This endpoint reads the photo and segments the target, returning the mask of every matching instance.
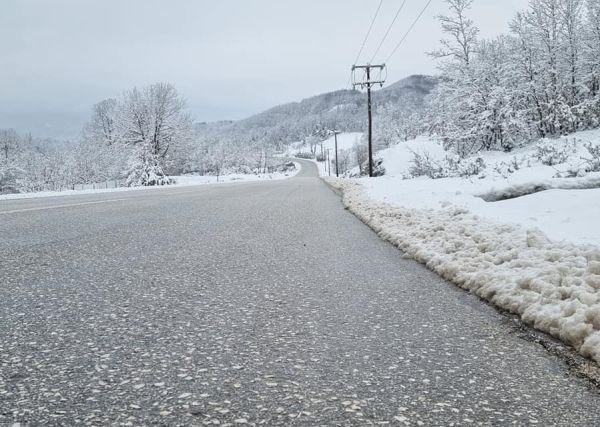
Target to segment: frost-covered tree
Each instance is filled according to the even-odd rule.
[[[0,129],[0,194],[6,192],[14,192],[18,191],[18,178],[23,172],[15,158],[19,155],[20,143],[20,136],[12,129]]]
[[[477,37],[479,30],[467,15],[473,0],[446,0],[450,14],[438,16],[445,37],[440,41],[442,48],[431,53],[433,57],[440,60],[440,69],[442,73],[442,78],[432,98],[435,104],[446,104],[448,99],[454,105],[436,109],[444,115],[432,118],[433,125],[442,138],[446,147],[451,147],[462,154],[466,155],[480,149],[477,135],[473,133],[479,123],[478,118],[481,111],[481,102],[485,103],[480,94],[473,68],[473,59],[477,46]]]
[[[451,16],[439,17],[446,38],[441,42],[442,48],[432,54],[440,60],[440,84],[432,97],[430,112],[431,131],[442,139],[446,147],[464,157],[482,150],[498,149],[509,150],[538,138],[558,136],[600,125],[600,111],[598,97],[599,81],[600,1],[593,0],[531,0],[528,9],[519,13],[511,23],[511,34],[501,36],[493,40],[478,40],[475,24],[466,15],[472,2],[468,0],[447,0]]]
[[[5,162],[8,162],[9,158],[15,154],[19,147],[20,137],[14,129],[0,129],[0,152]]]
[[[119,104],[116,98],[108,98],[94,105],[93,110],[92,117],[89,123],[84,127],[83,134],[85,139],[95,144],[103,144],[109,146],[115,144],[118,140],[119,136],[116,127],[118,108]]]
[[[116,124],[118,139],[126,145],[134,147],[134,157],[131,161],[129,183],[143,185],[162,185],[168,181],[164,171],[166,159],[170,149],[179,144],[187,142],[192,137],[192,123],[190,117],[185,111],[185,103],[172,85],[164,83],[157,83],[142,89],[135,88],[124,93],[122,101],[117,107]]]
[[[474,23],[467,15],[469,10],[473,4],[473,0],[446,0],[450,13],[449,15],[439,15],[437,19],[441,22],[442,30],[446,37],[440,41],[441,48],[431,53],[431,55],[437,58],[449,58],[450,62],[446,65],[452,68],[456,67],[458,71],[462,72],[467,70],[467,66],[471,63],[472,57],[477,45],[477,37],[479,30]]]

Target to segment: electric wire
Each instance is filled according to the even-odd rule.
[[[421,18],[429,6],[432,2],[432,0],[429,0],[416,18],[403,36],[398,43],[394,48],[391,53],[386,60],[385,63],[388,63],[389,61],[400,47],[403,43],[409,34]]]
[[[391,23],[388,27],[385,34],[384,35],[371,59],[370,63],[373,63],[373,61],[379,52],[384,43],[389,35],[389,34],[405,5],[407,0],[403,0],[403,1],[396,13]]]
[[[353,64],[356,64],[360,58],[361,54],[362,54],[377,18],[381,9],[384,0],[380,0],[379,4],[369,26],[369,27],[360,49]],[[347,86],[353,89],[352,84],[352,72],[351,72],[348,79]]]
[[[384,0],[380,0],[379,4],[375,13],[372,20],[367,33],[363,41],[362,45],[356,58],[353,64],[356,64],[360,58],[361,55],[363,51],[367,41],[370,35],[377,17],[380,11],[383,1]]]

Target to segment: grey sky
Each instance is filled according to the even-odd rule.
[[[92,104],[104,98],[117,95],[125,89],[158,81],[172,82],[186,98],[197,119],[208,120],[241,118],[277,104],[344,87],[348,79],[349,71],[379,0],[161,0],[2,0],[0,6],[0,113],[83,113],[87,114]],[[435,64],[423,53],[435,48],[440,37],[439,25],[432,16],[446,11],[443,0],[433,0],[429,10],[388,65],[388,80],[392,82],[410,74],[435,72]],[[527,7],[527,0],[476,0],[472,13],[484,36],[493,36],[506,31],[508,22],[516,11]],[[424,4],[426,0],[407,0],[406,5],[377,61],[385,58]],[[382,10],[361,61],[368,60],[399,5],[401,0],[384,0]]]

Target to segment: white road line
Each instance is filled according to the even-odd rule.
[[[43,207],[31,208],[22,209],[5,211],[0,211],[0,215],[32,211],[38,211],[43,210],[64,208],[81,206],[98,204],[114,202],[128,200],[123,198],[121,199],[113,199],[100,201],[71,204],[60,205]]]

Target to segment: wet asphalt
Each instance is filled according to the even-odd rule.
[[[197,425],[421,425],[428,426],[485,425],[600,426],[600,393],[588,382],[575,376],[561,359],[517,333],[512,321],[475,297],[446,282],[384,241],[344,209],[339,197],[317,178],[314,166],[303,161],[304,169],[296,178],[282,181],[217,185],[0,202],[0,425],[19,426],[128,425],[172,426]]]

